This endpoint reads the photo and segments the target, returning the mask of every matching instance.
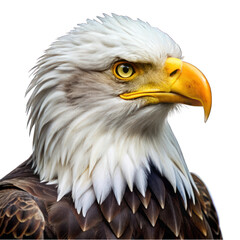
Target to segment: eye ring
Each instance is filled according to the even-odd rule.
[[[131,80],[136,77],[136,75],[138,71],[135,65],[135,64],[125,61],[119,61],[114,64],[112,70],[114,75],[119,79],[124,80],[126,81]]]

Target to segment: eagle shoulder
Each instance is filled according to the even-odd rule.
[[[13,188],[6,188],[0,187],[0,238],[26,238],[39,239],[43,238],[43,234],[45,226],[45,222],[43,214],[38,205],[31,195],[26,192],[19,189]]]
[[[212,234],[214,239],[222,239],[222,236],[220,228],[218,216],[213,201],[207,188],[203,181],[196,175],[192,173],[191,174],[196,185],[199,191],[198,198],[199,201],[201,205],[202,210],[204,213],[206,219],[211,229]]]
[[[0,238],[43,238],[46,234],[50,237],[54,237],[51,228],[48,223],[47,212],[47,207],[49,203],[57,201],[57,193],[55,184],[50,186],[40,182],[39,176],[32,170],[31,156],[30,158],[0,180]]]

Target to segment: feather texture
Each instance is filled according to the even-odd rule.
[[[75,208],[70,194],[65,195],[61,200],[57,202],[57,189],[55,185],[48,185],[40,182],[39,176],[34,174],[31,168],[32,164],[30,159],[0,181],[0,238],[22,237],[41,238],[43,237],[64,239],[68,238],[103,238],[107,239],[122,238],[156,238],[160,239],[167,238],[200,238],[204,239],[208,238],[221,239],[221,234],[217,215],[209,194],[205,186],[199,178],[193,175],[195,181],[198,188],[199,192],[195,192],[195,196],[197,204],[194,205],[192,199],[188,198],[188,208],[191,208],[192,215],[190,216],[185,208],[181,193],[175,192],[168,180],[159,173],[156,168],[152,166],[147,177],[148,187],[144,198],[135,186],[132,193],[127,187],[122,201],[119,206],[113,192],[99,205],[95,200],[84,217],[82,212],[78,213]],[[162,208],[162,200],[165,204]],[[162,188],[157,188],[159,184]]]
[[[112,73],[111,67],[113,63],[121,59],[134,62],[152,71],[161,69],[168,56],[181,58],[181,51],[178,45],[165,33],[139,20],[133,20],[127,17],[114,15],[110,16],[106,15],[97,21],[88,20],[86,24],[81,24],[65,36],[61,37],[49,47],[39,60],[33,72],[33,79],[27,91],[30,95],[27,105],[30,131],[33,131],[33,154],[35,171],[39,174],[42,181],[58,183],[58,200],[71,191],[75,206],[79,213],[83,208],[85,214],[96,199],[101,204],[112,190],[119,205],[122,199],[127,186],[132,192],[134,185],[144,197],[147,186],[147,177],[150,167],[150,162],[167,178],[175,190],[181,192],[186,205],[186,194],[194,198],[193,188],[195,187],[184,160],[177,142],[166,120],[168,113],[174,106],[170,104],[153,105],[146,107],[146,102],[142,99],[126,101],[118,97],[120,93],[136,88],[136,84],[129,82],[130,86],[116,79]],[[91,199],[86,201],[87,196]]]
[[[221,238],[221,233],[216,212],[206,187],[199,178],[190,174],[177,141],[166,119],[169,112],[175,108],[175,104],[153,104],[143,97],[127,101],[121,98],[121,94],[133,92],[148,84],[153,86],[164,85],[165,74],[164,63],[168,57],[181,58],[181,51],[178,45],[165,33],[140,20],[135,20],[114,14],[110,16],[106,15],[98,20],[89,20],[53,43],[40,59],[33,71],[34,77],[27,91],[30,95],[27,107],[29,118],[28,123],[33,135],[33,152],[32,157],[0,181],[0,237],[9,238],[16,237],[73,239],[82,238],[197,238]],[[123,58],[142,69],[134,81],[124,81],[113,74],[112,65]]]

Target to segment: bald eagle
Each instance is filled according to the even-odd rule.
[[[96,20],[88,20],[54,42],[39,60],[33,71],[33,78],[26,92],[30,95],[27,106],[29,129],[33,131],[33,152],[29,159],[24,162],[0,181],[0,238],[56,238],[61,239],[86,238],[221,238],[221,233],[215,208],[206,186],[196,175],[190,173],[178,143],[167,121],[168,114],[180,104],[204,107],[205,122],[211,110],[211,89],[205,77],[195,66],[183,61],[180,47],[165,33],[143,21],[113,14],[100,17]]]

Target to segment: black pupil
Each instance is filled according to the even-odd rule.
[[[129,66],[125,65],[124,65],[122,69],[124,73],[128,73],[129,71]]]

